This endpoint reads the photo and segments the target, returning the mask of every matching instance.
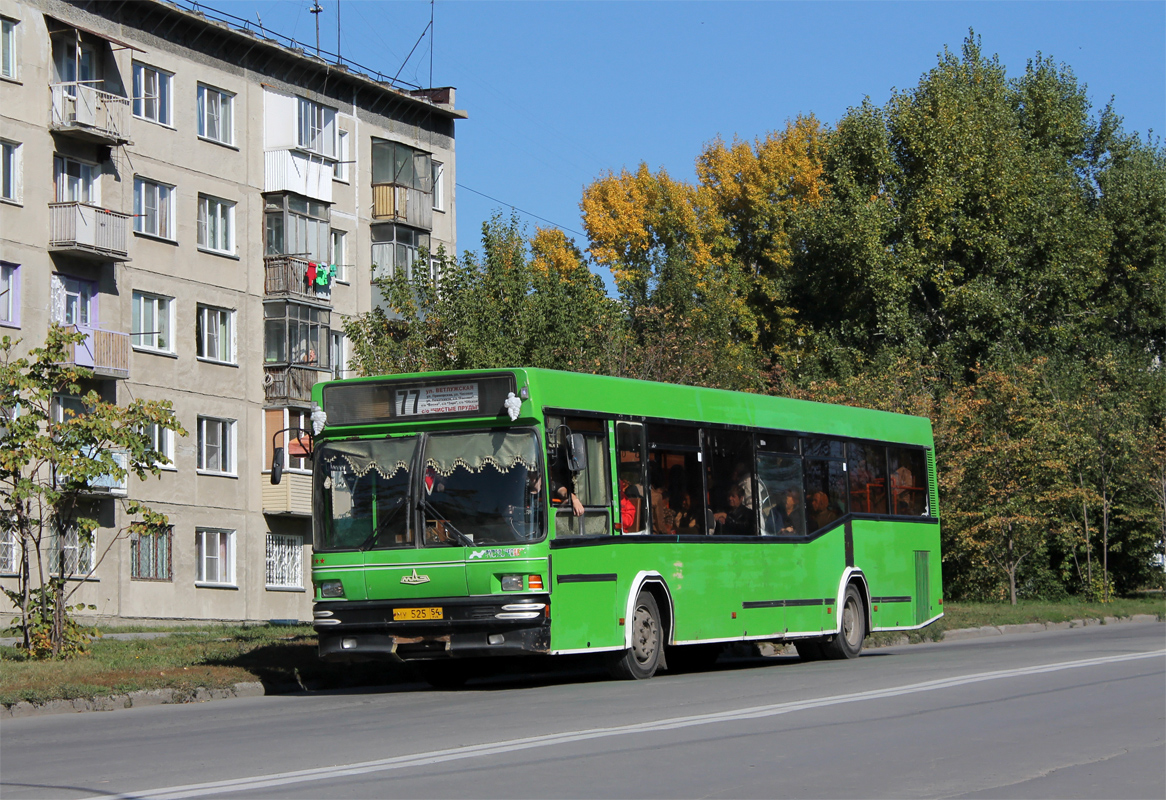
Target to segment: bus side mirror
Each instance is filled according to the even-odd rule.
[[[570,434],[565,439],[565,445],[567,460],[567,466],[570,471],[574,473],[585,471],[587,466],[587,461],[584,438],[583,434]]]
[[[274,447],[271,469],[271,475],[270,480],[272,485],[278,485],[281,481],[284,464],[284,447]]]

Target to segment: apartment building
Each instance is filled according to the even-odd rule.
[[[275,432],[308,422],[312,384],[347,372],[342,322],[382,301],[370,282],[374,274],[422,268],[419,250],[456,249],[454,124],[467,115],[455,109],[453,88],[403,89],[270,38],[158,0],[95,2],[0,0],[0,140],[3,170],[0,203],[0,331],[35,347],[53,322],[83,330],[88,339],[72,356],[94,372],[93,386],[105,400],[169,399],[189,436],[153,430],[156,446],[174,462],[159,479],[98,482],[90,488],[102,522],[94,548],[66,536],[58,543],[79,574],[98,564],[76,601],[95,604],[99,617],[129,620],[310,620],[310,477],[306,460],[292,458],[280,485],[270,485],[268,471]],[[115,536],[126,527],[125,500],[135,498],[170,516],[171,535],[138,541]],[[11,583],[18,556],[12,532],[0,529],[0,583]],[[77,398],[59,397],[58,407],[84,413]]]

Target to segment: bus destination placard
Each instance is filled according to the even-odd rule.
[[[479,399],[479,387],[476,382],[396,389],[395,415],[399,417],[441,414],[455,414],[476,412],[480,410]]]

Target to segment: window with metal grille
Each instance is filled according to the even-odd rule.
[[[150,534],[132,534],[131,539],[131,580],[173,581],[172,564],[172,547],[173,529],[171,525],[166,531]]]
[[[302,563],[303,539],[299,536],[268,533],[266,539],[266,584],[268,588],[303,588],[303,568]]]

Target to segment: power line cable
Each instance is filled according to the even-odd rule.
[[[585,234],[554,222],[550,220],[522,209],[507,202],[491,196],[458,182],[456,186],[508,207],[521,213],[547,223],[554,227],[574,234],[585,238]]]

